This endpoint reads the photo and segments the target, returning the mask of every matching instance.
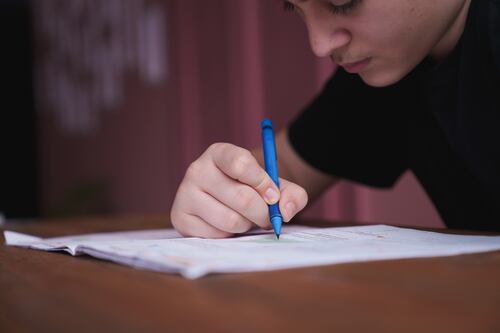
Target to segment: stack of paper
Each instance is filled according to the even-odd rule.
[[[65,251],[73,255],[85,254],[98,258],[134,267],[172,273],[179,273],[188,278],[194,279],[212,272],[244,272],[270,270],[363,261],[421,257],[443,256],[500,250],[500,236],[468,236],[444,234],[380,225],[371,226],[316,228],[297,226],[286,226],[279,240],[270,232],[256,232],[228,239],[181,238],[173,229],[94,234],[43,239],[10,231],[5,231],[6,244],[48,251]]]

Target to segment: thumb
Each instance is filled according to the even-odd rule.
[[[308,197],[307,193],[304,188],[296,184],[286,180],[280,178],[280,187],[281,193],[279,205],[280,211],[282,215],[284,222],[288,222],[299,212],[305,207],[308,201]]]

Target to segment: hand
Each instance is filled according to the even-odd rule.
[[[246,232],[255,225],[265,229],[271,229],[267,204],[273,204],[280,200],[280,210],[285,222],[290,221],[292,217],[304,208],[307,202],[307,193],[303,188],[296,184],[280,178],[281,192],[251,153],[247,150],[228,143],[217,143],[212,145],[195,161],[187,169],[185,176],[178,189],[171,211],[171,221],[176,230],[183,235],[210,238],[217,238],[228,237],[234,234]]]

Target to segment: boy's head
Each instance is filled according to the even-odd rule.
[[[366,83],[373,86],[387,86],[400,80],[428,55],[440,60],[447,56],[460,38],[466,19],[470,0],[288,0],[284,5],[289,8],[293,8],[305,22],[309,33],[309,39],[313,52],[320,57],[330,56],[338,65],[342,66],[348,71],[359,74]]]

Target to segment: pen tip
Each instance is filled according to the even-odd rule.
[[[280,236],[278,233],[276,236],[279,241]]]

